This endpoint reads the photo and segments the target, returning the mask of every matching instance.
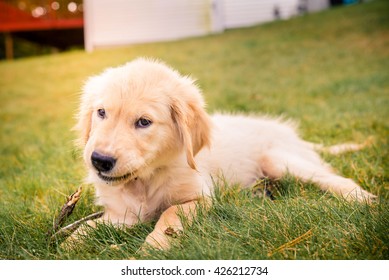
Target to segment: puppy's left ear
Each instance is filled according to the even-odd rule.
[[[84,86],[83,89],[80,100],[80,104],[78,113],[76,116],[77,123],[72,129],[78,132],[78,138],[76,139],[76,143],[79,147],[84,148],[89,138],[91,130],[92,122],[92,117],[93,109],[92,105],[94,97],[94,89],[89,87],[95,83],[91,82],[96,79],[92,77],[87,82]]]
[[[204,146],[210,146],[211,130],[211,123],[209,117],[203,107],[203,101],[201,95],[196,88],[196,92],[189,92],[189,95],[185,94],[181,95],[179,99],[175,99],[171,105],[171,110],[172,118],[175,123],[182,142],[184,146],[188,164],[193,169],[197,169],[194,157]],[[192,87],[195,87],[193,84]]]
[[[77,115],[77,122],[73,129],[74,130],[78,132],[78,137],[76,141],[77,145],[83,148],[86,144],[89,138],[91,127],[92,109],[88,103],[85,96],[83,96],[78,114]]]

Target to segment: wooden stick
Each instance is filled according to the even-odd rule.
[[[60,229],[51,236],[51,241],[55,240],[55,238],[57,238],[64,237],[69,235],[73,232],[84,223],[90,220],[93,220],[101,217],[104,213],[104,211],[100,211],[87,216],[68,225]]]
[[[73,232],[80,226],[84,223],[90,220],[96,219],[102,216],[104,212],[102,211],[94,213],[72,223],[62,228],[60,228],[66,220],[72,213],[77,203],[81,197],[82,191],[82,186],[80,186],[75,192],[68,197],[66,203],[62,207],[60,212],[58,216],[54,221],[52,229],[49,230],[47,234],[50,242],[54,241],[57,238],[65,237],[69,235]]]
[[[68,197],[66,202],[62,207],[59,214],[53,223],[53,226],[47,233],[48,238],[51,238],[64,222],[65,222],[66,218],[70,216],[74,209],[76,205],[76,204],[80,198],[82,193],[82,186],[79,186],[77,190],[72,194]]]
[[[72,213],[77,203],[81,196],[82,192],[82,186],[80,186],[75,192],[68,197],[66,202],[62,207],[60,212],[57,218],[54,223],[53,228],[53,232],[56,232],[58,229]]]

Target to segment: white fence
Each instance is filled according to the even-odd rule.
[[[249,26],[276,19],[286,19],[297,14],[303,5],[309,9],[309,4],[317,10],[328,7],[329,0],[84,0],[85,48],[89,51],[101,47],[160,41],[166,41],[221,32],[225,29]]]
[[[298,10],[299,0],[250,0],[239,1],[237,0],[223,0],[223,10],[224,28],[233,28],[253,25],[278,19],[286,19],[297,14]]]

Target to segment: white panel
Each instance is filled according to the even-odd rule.
[[[307,11],[310,12],[315,12],[326,9],[330,6],[330,0],[306,0]]]
[[[192,36],[204,35],[216,31],[221,31],[222,25],[219,18],[217,18],[217,1],[213,0],[85,0],[85,39],[88,51],[92,49],[96,46],[121,45],[126,44],[146,42],[172,40]]]
[[[223,0],[223,14],[225,26],[227,28],[233,28],[247,26],[251,26],[259,23],[271,21],[277,19],[276,10],[278,10],[278,16],[283,19],[285,19],[297,14],[298,10],[298,4],[299,0]]]
[[[199,36],[211,33],[221,32],[226,28],[233,28],[250,26],[278,19],[287,19],[298,14],[298,6],[303,4],[311,12],[329,7],[329,0],[84,0],[85,36],[85,48],[90,51],[97,47],[159,41],[173,40],[193,36]]]

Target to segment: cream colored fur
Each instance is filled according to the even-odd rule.
[[[84,159],[89,172],[88,182],[95,184],[97,203],[105,207],[105,213],[102,219],[117,224],[123,224],[130,226],[138,222],[159,218],[155,229],[146,240],[146,244],[161,248],[169,248],[169,231],[181,231],[182,227],[178,214],[179,209],[188,215],[195,214],[196,201],[203,197],[211,196],[213,191],[213,182],[221,177],[231,183],[240,183],[243,187],[250,186],[260,177],[279,178],[288,173],[302,180],[316,183],[322,190],[331,192],[348,200],[371,201],[375,196],[364,190],[353,181],[337,175],[328,164],[324,163],[313,149],[313,145],[300,139],[292,123],[274,119],[239,115],[217,114],[209,117],[204,110],[204,102],[200,91],[189,77],[184,77],[161,62],[144,59],[138,59],[119,67],[108,69],[103,73],[88,80],[84,88],[76,128],[80,133],[79,142],[84,149]],[[98,152],[116,159],[115,167],[107,173],[101,172],[105,179],[99,176],[91,161],[92,152]],[[146,118],[152,122],[150,126],[141,129],[134,124],[141,118]],[[98,115],[98,109],[105,109],[105,118]]]

